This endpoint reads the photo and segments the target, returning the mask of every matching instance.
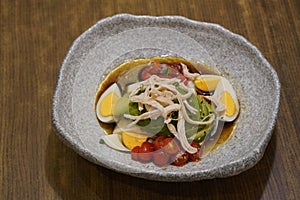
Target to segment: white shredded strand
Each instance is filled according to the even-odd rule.
[[[195,80],[196,78],[200,76],[200,74],[196,73],[190,73],[188,70],[187,66],[185,64],[181,63],[181,64],[183,71],[183,75],[189,79],[191,80]]]
[[[161,78],[153,74],[151,77],[141,82],[135,83],[129,86],[130,92],[129,101],[138,103],[139,109],[145,108],[146,112],[140,115],[136,116],[128,114],[124,114],[124,117],[128,119],[133,120],[128,126],[133,126],[141,120],[149,118],[152,119],[156,119],[160,116],[164,117],[164,122],[169,130],[180,142],[184,150],[190,153],[194,153],[198,150],[196,148],[191,146],[186,136],[185,129],[185,121],[191,124],[200,125],[204,125],[212,123],[215,119],[214,115],[210,114],[207,118],[200,121],[196,121],[191,119],[188,115],[187,110],[195,114],[197,111],[197,109],[193,107],[188,103],[187,99],[191,97],[195,92],[194,88],[190,88],[185,85],[180,79],[174,78]],[[196,77],[196,74],[186,72],[187,68],[184,64],[183,67],[184,75],[188,78]],[[178,119],[172,119],[172,112],[178,111]],[[170,123],[173,120],[177,120],[177,127]],[[184,91],[182,95],[177,88]],[[178,103],[173,102],[177,98]]]
[[[197,111],[197,109],[190,105],[187,101],[188,100],[184,100],[183,102],[184,104],[191,113],[195,114]]]
[[[185,133],[185,121],[182,115],[181,116],[181,112],[179,112],[178,116],[177,131],[179,134],[177,136],[182,145],[183,149],[190,153],[195,153],[197,152],[197,148],[191,146],[185,134],[180,134],[181,132]]]

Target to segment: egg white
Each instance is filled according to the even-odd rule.
[[[221,80],[217,83],[217,84],[212,96],[204,96],[208,99],[211,100],[214,104],[215,109],[218,110],[217,112],[221,110],[223,110],[222,114],[221,119],[226,122],[231,122],[235,120],[238,115],[239,111],[239,105],[236,93],[231,84],[225,77],[217,75],[202,75],[197,79],[206,78],[216,78]],[[234,114],[231,116],[229,116],[225,115],[225,111],[226,107],[221,101],[222,93],[226,91],[230,94],[230,95],[232,98],[235,105],[236,110]]]
[[[236,110],[234,114],[232,116],[228,116],[224,114],[222,117],[224,121],[229,122],[231,122],[235,120],[238,115],[239,111],[239,105],[236,93],[229,81],[226,78],[222,77],[215,90],[213,96],[218,100],[220,104],[224,104],[221,101],[221,97],[223,92],[227,91],[230,95],[232,98],[235,105]]]
[[[107,145],[112,148],[116,150],[127,152],[131,151],[126,147],[123,144],[121,139],[121,135],[119,134],[109,134],[111,135],[106,135],[102,137],[102,138],[106,145]]]
[[[115,121],[113,115],[111,116],[102,116],[100,111],[100,107],[101,103],[105,97],[111,93],[112,93],[116,94],[120,99],[121,97],[121,92],[117,84],[115,83],[114,83],[103,92],[98,101],[96,107],[96,114],[99,120],[106,123],[110,123]]]

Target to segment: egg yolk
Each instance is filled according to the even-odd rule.
[[[119,98],[115,93],[111,93],[109,94],[103,98],[103,99],[100,105],[100,114],[105,117],[110,116],[114,115],[113,114],[113,108]]]
[[[210,77],[204,77],[206,78],[202,78],[194,81],[195,86],[199,89],[205,92],[210,92],[216,89],[218,82],[219,84],[220,78]]]
[[[127,148],[131,150],[132,149],[136,146],[141,146],[143,142],[144,142],[148,139],[147,138],[146,136],[134,133],[126,132],[122,132],[122,139],[123,143]]]
[[[231,116],[235,114],[236,110],[236,106],[232,97],[229,92],[225,91],[224,91],[221,96],[221,101],[226,107],[225,115],[227,116]]]

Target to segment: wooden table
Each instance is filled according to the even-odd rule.
[[[164,199],[300,199],[300,140],[300,117],[299,113],[300,109],[300,4],[299,0],[238,1],[228,0],[155,0],[151,1],[133,0],[90,1],[76,0],[72,1],[50,0],[41,1],[35,0],[25,0],[19,1],[1,0],[0,21],[0,89],[1,94],[0,111],[0,199]],[[155,15],[180,15],[196,20],[217,23],[245,37],[259,49],[276,70],[281,82],[281,104],[277,124],[270,142],[262,159],[256,166],[241,174],[230,178],[209,180],[189,183],[164,183],[144,180],[117,173],[91,163],[78,155],[59,140],[51,122],[52,97],[61,63],[73,41],[83,32],[99,20],[117,13],[125,13]]]

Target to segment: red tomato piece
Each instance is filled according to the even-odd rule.
[[[132,160],[139,161],[139,155],[138,155],[140,150],[140,146],[135,146],[131,151],[131,156]]]
[[[170,156],[166,153],[164,151],[158,150],[160,151],[155,151],[153,154],[153,163],[156,165],[162,167],[160,166],[164,166],[168,164],[169,162]]]
[[[152,154],[153,150],[154,150],[153,145],[152,143],[145,141],[147,142],[143,142],[139,150],[139,155],[138,153],[139,161],[143,162],[147,163],[145,162],[150,162],[152,158]]]
[[[163,148],[164,152],[165,152],[171,155],[176,155],[179,151],[180,149],[178,143],[177,144],[176,139],[169,137],[167,139],[166,137],[163,141]]]
[[[145,80],[149,78],[150,76],[155,75],[156,75],[162,78],[176,78],[180,79],[181,82],[187,83],[187,79],[182,73],[182,68],[180,65],[176,64],[169,64],[153,62],[152,65],[144,67],[140,72],[140,78],[141,80]]]
[[[170,65],[175,68],[175,70],[176,68],[178,72],[179,71],[182,75],[183,73],[183,69],[181,65],[182,64],[175,63]]]
[[[153,143],[146,141],[142,143],[141,148],[144,152],[152,152],[154,149],[154,147]]]
[[[150,76],[154,74],[158,74],[159,72],[159,67],[156,67],[155,65],[153,66],[147,66],[143,68],[140,72],[140,78],[141,80],[145,80],[149,78]]]
[[[154,146],[154,150],[158,150],[162,148],[164,144],[164,142],[163,142],[166,137],[164,136],[159,136],[154,140],[153,144]]]
[[[186,164],[188,160],[188,154],[186,153],[184,153],[182,154],[175,159],[172,163],[172,165],[178,166],[182,166]]]
[[[191,145],[192,146],[196,148],[197,148],[197,152],[192,154],[190,153],[188,153],[189,161],[193,162],[197,162],[200,161],[200,148],[201,148],[199,144],[200,143],[194,142],[192,142]]]

